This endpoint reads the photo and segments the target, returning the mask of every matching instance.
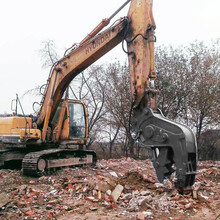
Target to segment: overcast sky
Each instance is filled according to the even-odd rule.
[[[1,1],[0,24],[1,31],[0,40],[0,113],[11,113],[11,100],[15,98],[16,92],[21,96],[28,90],[38,85],[45,84],[48,75],[48,71],[43,70],[39,52],[41,46],[41,42],[47,40],[53,40],[57,46],[57,50],[62,53],[74,43],[80,42],[103,18],[108,17],[119,7],[126,1],[124,0],[64,0],[60,1],[56,0],[40,0],[36,1],[30,0],[12,0],[8,1]],[[166,45],[170,44],[175,47],[181,44],[186,45],[195,40],[202,40],[206,42],[219,38],[220,34],[219,21],[220,23],[220,0],[154,0],[153,12],[157,27],[156,32],[157,41],[156,45]],[[112,61],[116,58],[124,60],[126,58],[119,45],[97,62],[99,64]],[[32,112],[32,104],[37,97],[25,96],[21,100],[26,114]],[[128,5],[118,16],[126,16],[128,9]]]

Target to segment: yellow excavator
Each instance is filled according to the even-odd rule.
[[[36,117],[15,114],[11,116],[0,118],[0,166],[3,167],[8,161],[22,161],[22,167],[24,175],[42,175],[61,167],[96,163],[96,156],[95,152],[84,149],[88,138],[88,117],[86,107],[83,101],[71,100],[64,94],[71,82],[76,76],[101,57],[117,45],[122,42],[123,50],[128,54],[132,104],[132,115],[130,123],[132,129],[135,133],[135,139],[141,146],[150,149],[153,153],[153,164],[159,181],[161,182],[175,172],[176,176],[176,185],[181,188],[192,186],[195,181],[197,166],[197,150],[196,141],[193,133],[188,127],[165,118],[157,106],[157,100],[158,92],[154,87],[154,81],[156,77],[154,63],[154,44],[155,40],[154,31],[156,27],[152,12],[152,0],[127,0],[113,15],[108,18],[103,20],[93,31],[60,60],[54,64],[48,79],[41,103],[41,107]],[[112,18],[130,2],[130,7],[127,16],[118,20],[111,26],[103,31],[103,28],[107,26]],[[17,97],[16,104],[21,103]],[[126,51],[124,45],[125,41],[127,45]]]

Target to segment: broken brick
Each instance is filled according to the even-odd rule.
[[[188,209],[193,205],[190,203],[189,203],[185,205],[185,208]]]
[[[84,198],[86,199],[84,200],[93,201],[96,199],[94,197],[90,196]]]
[[[27,210],[24,214],[28,216],[31,216],[36,215],[34,214],[36,213],[31,210]]]
[[[51,220],[53,219],[53,212],[51,211],[47,211],[47,217]]]
[[[117,209],[118,207],[118,205],[114,203],[109,204],[106,208],[107,209]]]

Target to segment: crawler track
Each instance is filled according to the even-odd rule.
[[[75,150],[57,149],[51,149],[47,150],[43,150],[41,151],[28,153],[23,159],[22,164],[23,173],[24,175],[33,176],[40,176],[50,174],[60,168],[65,167],[88,164],[95,164],[96,162],[96,155],[94,151]]]

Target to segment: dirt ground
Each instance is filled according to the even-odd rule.
[[[198,171],[196,184],[191,188],[183,190],[179,190],[175,189],[173,182],[167,179],[164,184],[158,183],[150,160],[136,160],[129,158],[121,158],[123,159],[102,160],[98,161],[96,167],[85,167],[67,168],[56,172],[55,174],[38,178],[33,178],[22,176],[22,172],[17,170],[0,170],[0,219],[8,219],[12,220],[23,219],[51,219],[64,220],[75,219],[79,220],[92,219],[96,220],[129,219],[188,219],[199,219],[220,220],[220,162],[199,162],[198,167]]]

